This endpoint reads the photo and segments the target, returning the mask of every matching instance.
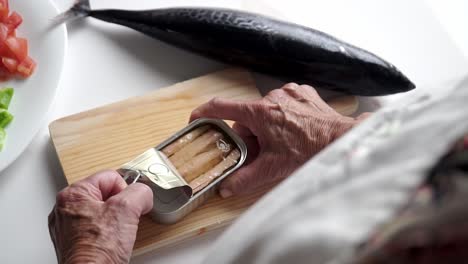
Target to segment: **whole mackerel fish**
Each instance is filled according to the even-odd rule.
[[[319,31],[299,25],[278,20],[257,14],[227,9],[209,8],[175,8],[138,11],[116,10],[91,10],[89,0],[78,0],[72,8],[58,18],[58,22],[89,16],[100,20],[125,26],[167,43],[223,62],[250,68],[256,71],[272,75],[284,81],[309,84],[318,88],[323,88],[361,96],[377,96],[405,92],[415,88],[414,84],[392,64],[373,54]]]

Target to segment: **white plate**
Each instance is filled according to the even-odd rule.
[[[27,38],[29,42],[29,51],[31,56],[38,64],[35,73],[29,78],[25,80],[14,80],[6,82],[0,82],[0,87],[14,87],[15,93],[9,111],[14,115],[15,119],[6,130],[7,132],[7,139],[3,150],[0,154],[0,172],[10,164],[22,153],[32,140],[34,136],[42,125],[46,115],[55,97],[62,71],[67,43],[67,36],[66,27],[63,25],[51,28],[51,20],[60,12],[50,0],[39,1],[35,0],[10,0],[10,9],[16,11],[22,15],[23,19],[23,23],[17,31],[18,36]]]

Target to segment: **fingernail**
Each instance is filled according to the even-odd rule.
[[[284,84],[284,88],[290,89],[294,90],[295,89],[299,86],[297,83],[287,83],[285,86]]]
[[[199,116],[200,115],[200,111],[198,109],[194,109],[196,110],[192,111],[191,115],[195,117]]]
[[[198,118],[199,112],[198,110],[193,110],[189,118],[189,123],[193,122],[194,120]]]
[[[225,199],[231,197],[233,194],[230,190],[226,189],[221,189],[220,192],[221,197]]]

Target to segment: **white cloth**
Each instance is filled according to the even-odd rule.
[[[371,232],[394,215],[397,210],[407,203],[411,191],[421,183],[427,172],[459,136],[468,130],[468,79],[448,93],[446,87],[440,87],[438,96],[418,95],[395,106],[385,108],[374,114],[371,118],[324,150],[258,202],[230,227],[219,239],[206,259],[205,263],[221,264],[238,263],[244,264],[305,263],[342,263],[351,257],[357,244],[366,240]]]

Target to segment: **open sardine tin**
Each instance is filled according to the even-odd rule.
[[[194,121],[157,146],[146,151],[131,161],[123,165],[118,171],[127,183],[140,182],[146,184],[153,190],[154,204],[151,215],[154,220],[163,224],[175,223],[199,206],[215,193],[220,182],[240,167],[245,161],[247,154],[247,149],[245,144],[223,120],[202,118]],[[221,157],[215,156],[221,153]],[[192,166],[192,171],[188,170]]]

